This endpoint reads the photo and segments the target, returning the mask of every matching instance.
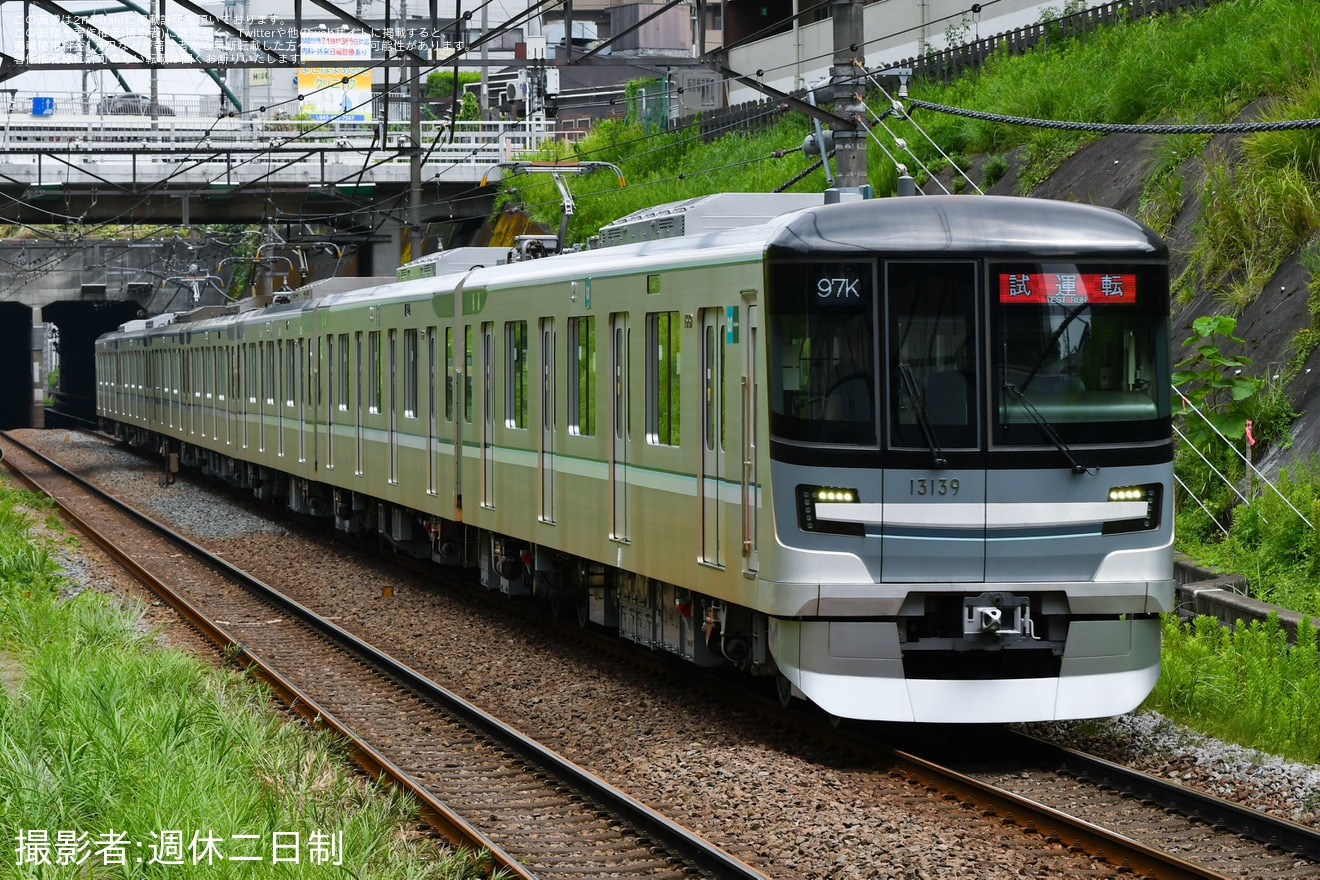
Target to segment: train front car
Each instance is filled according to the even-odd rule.
[[[993,197],[929,197],[856,203],[803,212],[784,224],[766,252],[769,460],[775,543],[760,543],[759,589],[772,618],[771,643],[785,685],[838,717],[946,723],[1105,717],[1135,708],[1153,687],[1159,672],[1160,612],[1173,610],[1168,249],[1149,229],[1116,211],[1069,203]]]

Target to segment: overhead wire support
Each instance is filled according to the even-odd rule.
[[[884,122],[884,116],[888,114],[877,114],[867,106],[866,108],[876,121],[892,138],[897,148],[905,151],[927,176],[932,181],[947,195],[949,191],[912,150],[904,139],[893,132]],[[863,121],[864,126],[874,142],[879,146],[902,173],[906,171],[904,163],[899,162],[895,156],[883,145],[875,134],[874,127]]]
[[[891,109],[884,114],[876,114],[868,105],[867,109],[895,140],[899,147],[907,151],[916,160],[916,156],[907,145],[905,140],[895,135],[883,122],[883,117],[890,113],[912,125],[954,170],[960,176],[979,194],[985,194],[970,177],[910,115],[904,108],[900,99],[906,97],[906,84],[912,73],[911,68],[891,68],[879,72],[865,71],[865,76],[889,103]],[[888,92],[877,78],[883,75],[899,76],[900,86],[897,99]],[[929,175],[929,170],[922,164],[923,169]],[[943,185],[938,185],[947,193]],[[938,180],[931,175],[932,179]]]
[[[605,169],[613,170],[620,188],[626,187],[625,176],[618,166],[605,161],[573,162],[514,161],[497,163],[482,176],[481,185],[486,186],[490,172],[499,169],[507,170],[514,174],[527,173],[545,173],[550,174],[558,189],[561,197],[562,213],[557,237],[558,251],[563,252],[569,219],[575,211],[575,202],[571,191],[563,180],[562,173],[583,174]]]

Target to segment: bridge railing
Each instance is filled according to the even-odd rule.
[[[332,152],[325,160],[361,161],[365,154],[371,154],[373,162],[386,161],[408,162],[411,137],[408,123],[375,121],[357,122],[234,118],[164,117],[65,114],[48,117],[11,114],[0,118],[0,152],[7,152],[5,162],[38,161],[33,151],[87,153],[123,152],[154,153],[167,160],[176,160],[182,155],[195,159],[229,150],[295,152],[311,147]],[[472,122],[422,122],[420,148],[427,164],[487,165],[531,155],[549,140],[581,133],[559,130],[554,120],[531,119],[520,121]]]

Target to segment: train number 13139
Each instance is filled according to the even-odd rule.
[[[909,494],[915,496],[934,496],[957,495],[960,487],[959,479],[955,478],[914,478],[909,480]]]

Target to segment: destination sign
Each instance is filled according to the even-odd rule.
[[[1016,303],[1055,304],[1067,306],[1093,304],[1131,304],[1137,302],[1136,275],[1123,273],[1002,273],[998,275],[999,298],[1000,303]]]

